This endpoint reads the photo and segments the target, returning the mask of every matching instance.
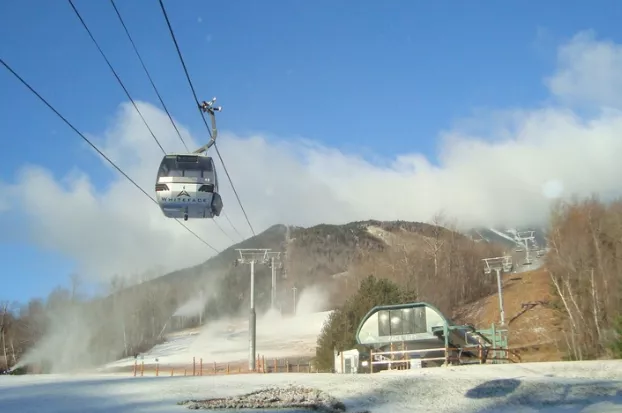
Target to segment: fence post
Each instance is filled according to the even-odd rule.
[[[214,374],[217,374],[217,364],[214,360],[213,365],[213,370]]]
[[[370,358],[369,362],[370,374],[374,373],[373,372],[373,359],[374,361],[373,354],[373,350],[370,349]]]
[[[137,365],[137,361],[136,359],[133,367],[133,376],[136,377],[137,373],[138,366]]]
[[[171,377],[174,376],[174,367],[172,367],[171,370]]]
[[[262,371],[265,375],[266,371],[265,356],[262,356]]]
[[[273,371],[274,373],[278,373],[278,367],[277,358],[274,358],[273,361],[273,368],[274,366]]]
[[[199,376],[202,376],[203,368],[203,360],[204,359],[200,358],[200,363]]]
[[[156,371],[155,369],[156,377],[160,376],[159,375],[159,363],[156,363]]]
[[[191,375],[195,376],[196,374],[196,360],[194,356],[193,359],[193,374]]]
[[[286,372],[288,373],[290,372],[290,368],[289,361],[290,360],[286,359]]]
[[[228,375],[230,372],[230,365],[231,364],[227,363],[226,368],[226,374]]]
[[[144,374],[144,361],[141,361],[141,374],[140,372],[141,378]]]
[[[300,361],[298,358],[297,363],[297,372],[300,373]]]

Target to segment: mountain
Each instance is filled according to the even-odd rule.
[[[470,265],[479,268],[481,258],[489,256],[488,250],[497,248],[497,253],[501,253],[496,240],[485,246],[476,246],[469,236],[430,224],[402,221],[387,222],[370,220],[338,225],[318,225],[308,228],[280,225],[274,225],[258,235],[230,247],[199,265],[167,274],[135,288],[158,288],[165,292],[170,305],[178,308],[201,295],[204,305],[200,305],[193,322],[199,322],[197,318],[208,317],[213,318],[246,312],[249,307],[250,265],[235,265],[239,254],[235,249],[263,248],[281,252],[281,264],[277,269],[277,300],[283,313],[293,313],[294,299],[292,288],[296,287],[299,295],[306,287],[321,285],[327,295],[323,309],[333,308],[347,297],[341,289],[348,285],[344,275],[354,278],[364,276],[370,266],[387,265],[393,268],[391,274],[397,275],[394,255],[412,251],[423,260],[431,257],[432,251],[443,243],[443,239],[451,240],[454,250],[459,242]],[[271,270],[267,265],[259,264],[255,266],[255,304],[258,312],[266,311],[270,305],[271,283]],[[432,271],[428,264],[420,266],[422,271]],[[383,277],[382,271],[374,269],[378,276]],[[171,307],[166,312],[174,313],[176,309]],[[412,272],[412,268],[404,268],[404,272]],[[199,317],[200,307],[204,310]],[[448,250],[446,254],[455,253]]]
[[[408,238],[413,236],[434,237],[436,233],[450,231],[435,226],[422,223],[400,221],[388,222],[370,220],[339,225],[322,224],[308,228],[280,225],[275,225],[255,236],[230,247],[199,265],[170,273],[145,283],[167,289],[179,305],[197,295],[199,291],[203,291],[207,301],[205,311],[213,317],[237,312],[248,308],[250,284],[249,265],[234,265],[239,255],[236,249],[262,248],[280,252],[282,264],[278,271],[279,286],[278,291],[283,310],[290,313],[293,309],[293,300],[288,293],[294,285],[301,290],[308,286],[332,282],[334,275],[346,272],[360,258],[371,253],[384,251],[391,246],[386,238],[390,235],[394,241],[412,242]],[[265,310],[270,303],[271,269],[261,264],[255,266],[255,283],[256,305],[259,312]],[[457,237],[467,238],[459,233]]]
[[[409,245],[412,249],[429,250],[429,240],[451,235],[464,241],[472,240],[479,244],[483,240],[501,253],[517,255],[515,249],[520,248],[514,239],[517,229],[476,228],[464,234],[456,233],[441,227],[423,223],[403,221],[388,222],[369,220],[339,225],[322,224],[307,228],[293,226],[275,225],[257,235],[230,247],[199,265],[175,271],[145,283],[166,290],[169,298],[178,307],[198,296],[199,292],[203,292],[206,303],[205,312],[213,317],[243,311],[248,308],[250,284],[249,265],[235,265],[239,255],[236,249],[260,248],[280,252],[282,265],[278,269],[278,284],[277,293],[283,312],[293,312],[293,299],[291,288],[296,286],[300,291],[311,284],[331,284],[337,275],[353,271],[353,267],[365,257],[375,253],[377,258],[387,255],[389,251]],[[258,311],[265,311],[270,304],[271,270],[267,265],[255,265],[255,283],[256,305]],[[532,229],[539,247],[545,246],[544,230]]]

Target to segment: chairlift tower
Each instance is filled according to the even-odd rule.
[[[269,260],[268,253],[271,249],[236,249],[240,255],[238,259],[236,260],[235,265],[242,264],[250,264],[250,302],[249,325],[249,355],[248,366],[250,371],[256,371],[256,327],[255,296],[255,273],[255,264],[260,263],[266,264]]]
[[[505,325],[505,320],[502,289],[501,271],[506,273],[512,271],[512,257],[508,255],[500,257],[495,257],[483,259],[485,263],[484,274],[491,274],[494,269],[496,273],[498,288],[499,303],[500,313],[500,325]]]
[[[515,236],[516,241],[524,245],[525,253],[525,265],[531,264],[530,253],[530,249],[529,242],[531,242],[534,246],[536,242],[534,234],[535,234],[535,231],[523,231],[521,232],[517,232],[516,237]]]

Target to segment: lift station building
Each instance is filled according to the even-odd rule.
[[[477,330],[471,325],[456,325],[448,319],[433,305],[423,302],[395,305],[377,306],[370,310],[362,320],[356,333],[356,342],[370,351],[370,372],[387,369],[404,369],[453,364],[486,363],[491,349],[494,353],[491,361],[495,359],[502,361],[498,357],[502,351],[507,361],[507,330],[499,330],[493,325],[491,330]]]

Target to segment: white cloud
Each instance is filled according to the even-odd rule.
[[[546,220],[551,196],[599,193],[607,196],[620,194],[622,167],[617,154],[622,153],[622,112],[608,108],[590,119],[583,119],[569,109],[548,107],[534,110],[524,109],[480,114],[469,122],[463,122],[441,135],[442,146],[437,167],[417,153],[399,155],[392,163],[379,166],[354,155],[306,141],[278,141],[259,136],[237,136],[221,132],[219,147],[256,231],[261,231],[276,222],[308,226],[322,222],[339,223],[371,218],[384,219],[427,220],[441,210],[466,225],[480,225],[536,223]],[[9,206],[22,209],[33,241],[74,258],[88,275],[102,277],[117,273],[134,273],[158,266],[169,269],[191,266],[213,254],[174,221],[164,218],[158,208],[120,176],[105,189],[94,189],[87,174],[73,172],[67,176],[54,176],[40,167],[25,167],[14,183],[1,192],[12,202]],[[554,94],[610,106],[615,96],[604,93],[587,93],[591,84],[604,92],[604,82],[616,82],[614,70],[622,73],[622,60],[604,59],[614,65],[605,79],[600,77],[604,55],[616,56],[620,46],[588,40],[582,34],[560,48],[560,68],[551,81]],[[154,177],[162,155],[131,106],[124,104],[110,129],[98,140],[103,150],[149,192],[153,193]],[[181,145],[165,115],[150,104],[139,103],[141,110],[167,150],[179,149]],[[221,169],[222,190],[225,210],[240,231],[248,236],[249,230]],[[189,221],[187,225],[219,249],[230,242],[210,221]],[[218,222],[232,236],[236,236],[224,218]],[[39,188],[37,193],[14,190],[20,186]],[[182,132],[192,147],[199,146],[182,127]],[[572,76],[572,82],[562,80]]]
[[[587,103],[610,106],[620,108],[622,107],[622,51],[622,45],[616,44],[610,41],[597,41],[594,31],[583,31],[574,36],[569,43],[559,48],[558,57],[559,71],[545,81],[552,93],[568,103]]]

